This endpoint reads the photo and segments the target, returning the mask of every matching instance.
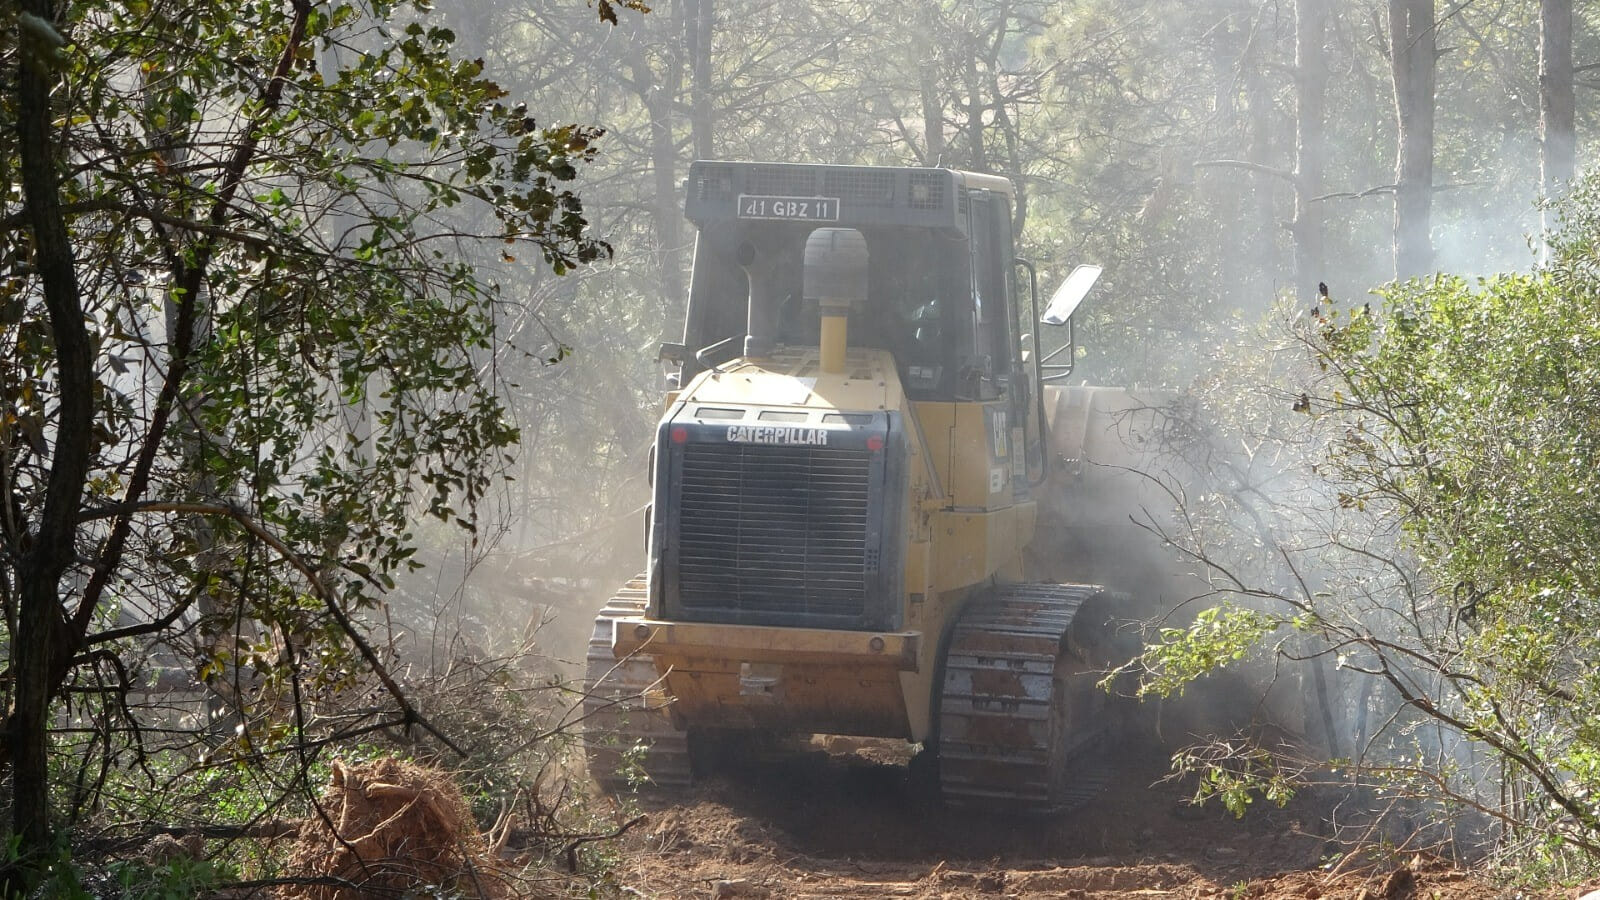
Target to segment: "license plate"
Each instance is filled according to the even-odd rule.
[[[839,202],[837,198],[768,196],[764,195],[739,195],[737,202],[737,217],[747,219],[787,220],[800,221],[837,221],[839,217]]]

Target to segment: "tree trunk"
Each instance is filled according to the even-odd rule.
[[[1257,87],[1261,82],[1250,54],[1249,36],[1238,27],[1239,4],[1231,3],[1224,8],[1227,14],[1208,34],[1214,131],[1206,137],[1223,145],[1238,138],[1245,141],[1248,161],[1265,164],[1270,161],[1263,130],[1255,126],[1264,118],[1256,115],[1255,104],[1262,99]],[[1218,241],[1215,250],[1222,295],[1236,305],[1247,292],[1245,286],[1257,259],[1251,249],[1261,247],[1255,221],[1244,211],[1254,198],[1252,172],[1222,168],[1198,183],[1206,207],[1221,221],[1239,223],[1238,229],[1213,230],[1205,239]],[[1175,182],[1174,165],[1163,163],[1154,187],[1141,206],[1140,216],[1150,228],[1160,228],[1159,220]],[[1242,86],[1251,128],[1241,128],[1240,90]]]
[[[923,61],[919,72],[922,114],[926,148],[923,160],[924,165],[930,167],[941,165],[945,154],[943,106],[940,97],[937,53],[931,48],[926,51],[933,57]]]
[[[676,0],[671,4],[670,20],[666,24],[667,39],[661,42],[661,70],[658,75],[650,61],[647,30],[654,22],[642,23],[630,66],[634,88],[641,98],[649,119],[649,140],[653,201],[651,205],[658,266],[663,335],[673,335],[681,325],[686,301],[679,259],[683,251],[680,221],[682,216],[676,190],[677,149],[674,131],[674,110],[682,89],[682,57],[677,36],[684,34],[685,0]]]
[[[1300,300],[1315,302],[1318,282],[1325,279],[1324,224],[1320,207],[1311,201],[1323,193],[1326,163],[1326,96],[1329,77],[1325,46],[1327,24],[1329,16],[1327,0],[1297,0],[1295,49],[1297,102],[1295,184],[1295,212],[1291,228],[1294,241],[1295,291]]]
[[[1572,41],[1573,0],[1541,0],[1541,20],[1539,64],[1542,191],[1547,199],[1555,200],[1561,197],[1574,177],[1576,168],[1575,99]],[[1546,207],[1543,220],[1544,230],[1549,231],[1553,226],[1550,210]]]
[[[1396,106],[1398,138],[1395,199],[1394,249],[1395,277],[1401,279],[1419,276],[1434,268],[1430,231],[1433,172],[1436,60],[1435,0],[1389,0],[1391,58]]]
[[[714,31],[714,0],[685,0],[687,45],[690,62],[691,87],[692,95],[691,128],[694,156],[698,159],[714,159],[714,115],[712,99],[712,50]]]
[[[1270,303],[1280,279],[1281,256],[1279,251],[1280,229],[1276,200],[1279,189],[1278,179],[1255,176],[1236,183],[1244,204],[1240,215],[1246,224],[1243,234],[1248,242],[1239,248],[1241,280],[1234,286],[1237,298],[1235,305],[1239,309],[1260,310]],[[1241,123],[1248,136],[1249,160],[1264,170],[1272,167],[1281,152],[1277,110],[1274,95],[1276,84],[1266,69],[1266,61],[1260,57],[1262,49],[1253,47],[1244,63],[1247,67],[1245,86],[1247,122]]]
[[[38,526],[19,566],[20,598],[18,629],[12,644],[13,705],[6,737],[12,771],[12,825],[22,866],[6,870],[0,893],[15,895],[36,877],[39,864],[52,845],[48,780],[48,736],[50,704],[58,686],[54,674],[74,648],[65,646],[67,633],[60,592],[61,580],[75,556],[77,516],[88,469],[92,411],[93,356],[81,305],[74,252],[58,198],[58,151],[52,139],[50,93],[57,76],[50,66],[51,51],[40,37],[24,30],[17,86],[17,135],[26,218],[32,237],[34,265],[39,276],[55,348],[59,400],[46,501]],[[57,21],[52,0],[24,0],[23,10],[48,24]]]
[[[978,59],[975,48],[969,47],[965,49],[966,63],[964,67],[967,99],[964,129],[967,135],[968,155],[964,167],[977,172],[989,172],[984,136],[984,114],[987,109],[978,72]]]

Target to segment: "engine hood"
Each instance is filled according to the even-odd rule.
[[[902,409],[906,401],[893,359],[888,352],[871,348],[850,348],[843,373],[826,373],[821,370],[818,348],[780,348],[770,357],[758,360],[740,359],[697,375],[679,396],[680,401],[710,405],[725,404],[731,407],[802,407],[843,412],[876,412]]]

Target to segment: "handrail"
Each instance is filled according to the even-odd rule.
[[[1031,340],[1033,344],[1031,358],[1033,365],[1038,422],[1039,474],[1037,480],[1028,475],[1029,487],[1039,487],[1046,481],[1049,466],[1048,429],[1044,396],[1045,379],[1043,365],[1048,359],[1041,359],[1040,324],[1038,309],[1037,268],[1028,260],[1019,257],[1013,259],[1013,266],[1025,269],[1029,275],[1030,308],[1032,320]],[[1026,426],[1024,422],[1025,447],[1023,452],[1026,463]]]

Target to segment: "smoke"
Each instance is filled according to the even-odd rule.
[[[1213,670],[1161,704],[1162,741],[1177,748],[1170,736],[1222,739],[1193,757],[1238,774],[1238,766],[1272,763],[1257,778],[1283,775],[1336,792],[1367,826],[1396,829],[1394,836],[1419,839],[1427,822],[1441,823],[1428,836],[1476,850],[1485,846],[1483,819],[1443,814],[1443,803],[1489,808],[1498,800],[1495,774],[1467,740],[1432,712],[1462,713],[1447,661],[1462,650],[1458,604],[1428,584],[1398,530],[1395,506],[1358,485],[1359,471],[1338,465],[1346,452],[1382,452],[1355,416],[1313,415],[1331,409],[1332,376],[1316,367],[1303,340],[1318,319],[1286,306],[1256,333],[1242,333],[1215,353],[1216,370],[1185,394],[1125,401],[1099,430],[1105,446],[1087,455],[1102,463],[1057,492],[1067,516],[1051,533],[1063,558],[1089,558],[1082,568],[1116,587],[1144,594],[1147,651],[1143,672],[1147,684],[1180,682],[1195,671]],[[1261,625],[1253,652],[1236,652],[1224,633]],[[1239,739],[1251,740],[1270,754],[1259,758],[1241,754]],[[1236,619],[1203,611],[1218,606],[1241,611]]]
[[[1208,490],[1217,448],[1199,426],[1193,397],[1172,392],[1077,387],[1046,393],[1053,405],[1050,477],[1039,495],[1039,530],[1029,554],[1030,576],[1044,580],[1103,584],[1127,596],[1119,615],[1124,632],[1153,642],[1162,629],[1184,628],[1202,611],[1230,593],[1204,559],[1191,552],[1192,544],[1224,527],[1197,514]],[[1298,673],[1251,665],[1217,672],[1185,688],[1181,696],[1149,701],[1139,716],[1149,737],[1173,752],[1200,740],[1266,733],[1297,737],[1306,731]]]

